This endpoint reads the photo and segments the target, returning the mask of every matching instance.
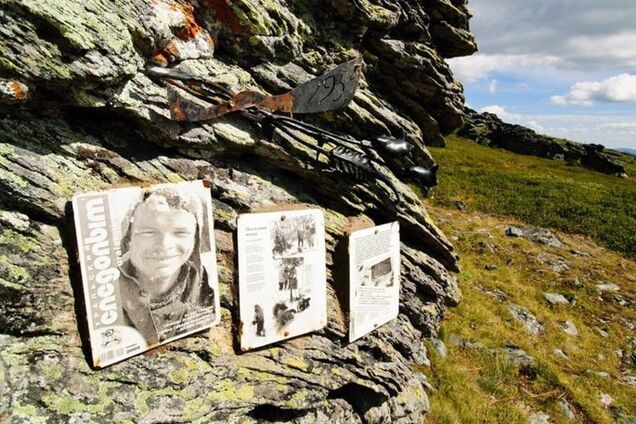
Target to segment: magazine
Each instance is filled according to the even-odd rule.
[[[397,317],[399,312],[400,270],[400,252],[399,225],[396,221],[391,223],[353,232],[349,238],[349,245],[350,317],[349,341],[354,341],[382,325]]]
[[[73,208],[93,363],[94,367],[104,367],[189,334],[208,328],[220,321],[219,301],[210,189],[205,186],[203,180],[183,183],[155,185],[147,188],[133,187],[76,195],[73,199]]]
[[[324,224],[323,212],[319,210],[306,209],[302,210],[249,214],[241,215],[238,220],[239,297],[240,305],[240,346],[244,351],[323,328],[326,324],[326,282]]]

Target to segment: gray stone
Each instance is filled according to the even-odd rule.
[[[549,293],[545,292],[544,295],[545,299],[551,304],[553,305],[562,304],[569,304],[569,301],[563,295],[554,293]]]
[[[459,200],[454,200],[454,203],[457,209],[461,211],[465,210],[467,206],[466,205],[465,203]]]
[[[539,411],[529,416],[529,424],[549,424],[550,422],[550,416],[541,411]]]
[[[524,234],[523,230],[517,227],[511,226],[505,230],[505,234],[508,236],[513,237],[522,237]]]
[[[558,248],[562,247],[562,243],[560,241],[550,230],[542,228],[529,227],[524,229],[524,235],[529,239],[538,243],[550,246],[551,247]]]
[[[605,292],[617,292],[621,289],[620,288],[619,286],[613,283],[605,283],[601,284],[597,284],[596,287],[598,291],[602,293]]]
[[[567,334],[571,336],[575,337],[579,335],[577,328],[572,320],[567,320],[567,321],[559,323],[560,328]]]
[[[636,387],[636,376],[625,376],[624,379],[625,382],[629,385],[633,387]]]
[[[560,274],[569,270],[569,266],[568,262],[561,257],[560,256],[544,252],[541,252],[537,257],[537,259],[540,263],[545,264],[554,272]]]
[[[560,408],[564,416],[567,420],[571,420],[571,421],[576,419],[576,417],[572,410],[571,411],[571,406],[566,399],[560,399],[559,404]]]
[[[443,359],[446,358],[447,354],[447,348],[443,341],[437,338],[433,338],[432,337],[431,342],[438,356]]]
[[[560,358],[564,359],[568,359],[568,357],[562,349],[555,349],[553,352],[554,355]]]
[[[596,327],[595,328],[595,329],[601,337],[606,338],[610,337],[609,336],[609,333],[604,329],[603,329]]]
[[[521,306],[515,304],[511,304],[508,309],[509,313],[513,316],[514,319],[523,324],[524,327],[530,335],[535,336],[539,335],[543,330],[543,326],[536,318],[528,309]]]
[[[449,337],[448,341],[453,345],[469,349],[487,349],[485,348],[487,347],[480,343],[477,343],[471,342],[467,340],[460,336],[454,334]]]

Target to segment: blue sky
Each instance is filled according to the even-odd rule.
[[[464,85],[467,105],[475,110],[494,112],[507,122],[525,125],[541,133],[582,142],[592,142],[615,148],[622,147],[636,148],[636,0],[469,0],[468,7],[473,15],[470,24],[480,51],[469,57],[450,59],[449,63],[456,76]]]

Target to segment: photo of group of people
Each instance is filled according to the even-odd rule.
[[[283,215],[277,219],[270,225],[273,245],[272,250],[272,256],[275,258],[287,257],[291,255],[299,254],[305,251],[313,249],[316,244],[316,227],[315,218],[311,215],[294,216],[290,217]]]

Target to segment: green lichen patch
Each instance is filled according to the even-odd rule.
[[[246,402],[250,400],[254,397],[254,387],[250,385],[232,380],[222,380],[216,383],[207,397],[210,400],[218,402]]]

